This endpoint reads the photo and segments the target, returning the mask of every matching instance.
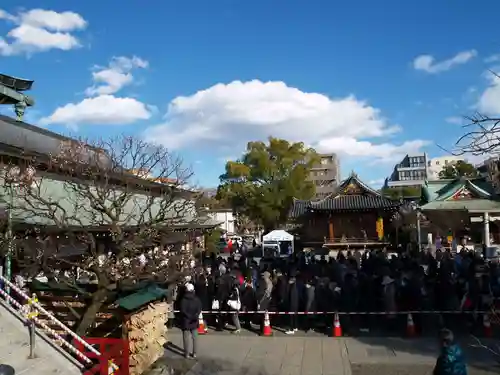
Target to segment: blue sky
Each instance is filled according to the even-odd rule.
[[[34,79],[33,94],[37,104],[29,112],[26,120],[54,131],[81,137],[110,137],[124,133],[162,143],[181,156],[196,171],[193,183],[215,187],[226,160],[241,155],[247,141],[266,138],[271,135],[309,144],[324,152],[334,151],[340,155],[343,176],[354,170],[366,181],[373,183],[389,175],[395,163],[406,154],[424,150],[434,157],[444,154],[435,143],[450,147],[462,132],[461,117],[477,110],[490,114],[500,114],[500,83],[485,72],[495,68],[500,60],[500,36],[496,28],[500,2],[453,0],[407,2],[392,0],[380,2],[361,0],[351,2],[282,0],[236,0],[140,2],[95,1],[73,2],[54,0],[39,1],[27,0],[22,5],[0,9],[0,50],[1,68],[4,73]]]

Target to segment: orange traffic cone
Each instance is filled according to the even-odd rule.
[[[487,337],[491,337],[492,335],[492,329],[489,316],[487,313],[485,315],[484,313],[483,320],[484,336]]]
[[[206,328],[202,312],[201,314],[200,312],[199,317],[198,334],[203,335],[207,333],[208,333],[208,329]]]
[[[342,329],[341,327],[338,313],[337,312],[334,316],[333,332],[333,337],[342,337]]]
[[[262,335],[265,336],[272,336],[272,329],[270,323],[269,315],[266,311],[264,318],[264,322]]]
[[[407,325],[406,332],[408,337],[414,337],[416,334],[415,326],[414,323],[413,318],[411,313],[409,313],[407,319]]]

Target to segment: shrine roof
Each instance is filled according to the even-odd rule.
[[[435,191],[430,191],[429,187],[431,184],[424,185],[424,196],[428,203],[420,207],[423,211],[436,210],[451,210],[474,211],[482,212],[485,211],[500,211],[500,197],[495,193],[492,185],[483,178],[478,178],[470,179],[461,177],[453,180],[449,180],[438,189],[432,189]]]
[[[335,211],[339,212],[344,211],[374,210],[383,209],[392,209],[400,206],[401,202],[384,197],[381,193],[373,189],[361,181],[355,173],[351,173],[349,177],[340,184],[334,193],[324,199],[315,201],[295,200],[294,201],[290,214],[293,217],[297,217],[309,211]]]

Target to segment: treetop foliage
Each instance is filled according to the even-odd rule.
[[[439,179],[452,179],[460,177],[474,178],[479,176],[478,170],[471,164],[465,161],[459,160],[459,161],[443,166],[443,169],[439,173]]]
[[[383,195],[391,199],[410,198],[416,198],[420,197],[421,193],[421,187],[405,186],[401,187],[387,188],[384,188],[380,191]]]
[[[270,137],[267,143],[259,141],[255,142],[249,142],[245,153],[240,160],[226,162],[225,173],[220,176],[220,183],[217,194],[217,199],[229,202],[234,211],[267,228],[271,229],[286,222],[288,212],[294,198],[301,199],[309,199],[313,197],[315,192],[314,183],[308,180],[312,166],[319,162],[319,158],[315,150],[308,148],[301,142],[293,143],[284,140]]]

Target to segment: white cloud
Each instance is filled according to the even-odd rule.
[[[127,125],[137,121],[150,119],[156,109],[134,98],[128,97],[118,97],[114,95],[125,86],[133,82],[133,77],[130,72],[135,68],[145,68],[149,66],[148,62],[136,56],[131,58],[120,56],[122,57],[113,57],[107,68],[96,67],[98,70],[92,73],[94,82],[100,84],[87,89],[86,93],[89,97],[77,103],[69,103],[56,109],[51,115],[41,119],[41,125],[56,124],[61,124],[69,126],[74,129],[81,124],[116,125]]]
[[[462,125],[464,124],[465,120],[463,117],[453,116],[446,118],[445,121],[451,124]]]
[[[69,50],[79,47],[81,43],[72,33],[86,28],[87,22],[79,14],[72,12],[63,12],[59,13],[54,11],[39,9],[34,9],[16,14],[10,14],[5,11],[0,9],[0,20],[4,20],[13,23],[14,27],[8,32],[4,38],[0,37],[0,55],[15,55],[23,53],[31,53],[47,51],[52,49]]]
[[[0,10],[0,20],[2,19],[14,22],[17,20],[16,16],[12,15],[9,13],[1,9]]]
[[[145,136],[147,140],[163,144],[172,149],[188,147],[215,147],[219,150],[230,145],[234,149],[242,148],[248,140],[264,139],[271,135],[293,141],[301,141],[325,151],[338,151],[352,156],[373,157],[379,160],[393,160],[400,155],[416,150],[426,144],[424,141],[415,141],[396,146],[386,143],[378,145],[366,141],[362,142],[357,140],[386,136],[399,131],[399,127],[390,125],[377,109],[351,95],[346,97],[333,99],[318,93],[307,93],[288,86],[283,82],[263,82],[255,80],[247,82],[235,81],[228,84],[218,84],[189,96],[180,96],[171,101],[165,119],[164,123],[146,129]]]
[[[379,179],[370,180],[368,185],[378,187],[382,186],[385,182],[385,178],[381,178]]]
[[[494,54],[484,59],[485,64],[486,63],[490,63],[499,62],[500,60],[500,54]]]
[[[441,61],[436,61],[435,57],[431,55],[420,55],[414,59],[413,64],[414,69],[424,71],[431,74],[435,74],[447,71],[456,66],[464,64],[468,62],[472,59],[477,56],[477,50],[469,50],[460,52],[451,58]]]
[[[56,13],[58,12],[39,9],[34,9],[20,14],[21,22],[22,24],[26,24],[34,27],[43,28],[54,31],[68,32],[75,30],[83,29],[87,26],[87,22],[77,13],[66,11],[68,12]]]
[[[406,141],[399,145],[388,143],[375,144],[368,141],[358,140],[352,137],[337,136],[320,140],[315,148],[320,152],[335,152],[341,155],[366,158],[373,162],[381,162],[394,163],[403,159],[406,154],[415,154],[420,152],[422,148],[430,144],[430,141],[418,140]]]
[[[86,93],[88,96],[113,94],[119,91],[125,86],[129,85],[133,82],[134,78],[131,71],[136,68],[146,68],[150,65],[147,61],[135,56],[131,58],[120,56],[122,57],[113,57],[111,61],[107,67],[103,67],[97,66],[92,74],[94,85],[86,89]]]
[[[477,103],[477,110],[483,114],[488,115],[500,115],[500,78],[492,73],[488,73],[486,76],[489,82],[489,86],[482,92]]]
[[[103,95],[93,98],[87,98],[78,103],[70,103],[58,108],[49,116],[44,118],[40,121],[41,125],[56,124],[61,124],[73,126],[81,124],[118,125],[123,125],[132,123],[139,120],[148,120],[151,116],[151,110],[147,105],[133,98],[121,98],[110,95]]]

